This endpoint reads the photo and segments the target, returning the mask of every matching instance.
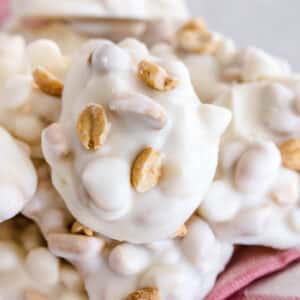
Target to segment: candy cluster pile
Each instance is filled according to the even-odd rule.
[[[283,249],[300,246],[300,76],[294,73],[286,62],[254,47],[239,49],[232,40],[209,30],[201,19],[190,20],[184,1],[166,0],[72,0],[16,0],[11,3],[12,13],[0,34],[0,156],[2,166],[0,173],[0,298],[14,300],[197,300],[204,299],[231,258],[236,245],[260,245]]]

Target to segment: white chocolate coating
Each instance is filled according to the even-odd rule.
[[[290,75],[291,71],[289,66],[286,62],[281,60],[266,53],[260,49],[253,47],[248,47],[244,49],[238,49],[233,41],[224,37],[217,33],[213,33],[214,38],[218,45],[214,54],[197,54],[182,52],[179,54],[182,59],[188,68],[190,72],[193,84],[198,95],[204,102],[211,103],[215,100],[215,98],[240,82],[248,82],[259,81],[269,79],[274,79]]]
[[[134,40],[128,39],[116,45],[108,41],[92,41],[85,45],[74,61],[65,84],[62,113],[58,124],[51,126],[43,132],[43,152],[52,169],[52,181],[72,213],[81,223],[96,231],[114,239],[142,243],[168,238],[187,220],[199,204],[215,173],[220,138],[230,119],[230,112],[214,106],[201,104],[195,94],[187,71],[183,64],[176,60],[165,60],[152,56],[144,45]],[[80,113],[90,103],[101,104],[106,110],[110,129],[107,136],[107,141],[98,150],[88,151],[81,144],[76,132],[76,124]],[[131,168],[136,155],[149,145],[163,154],[163,174],[158,185],[146,193],[137,193],[132,187],[130,181]],[[137,66],[143,59],[157,63],[179,81],[178,86],[170,91],[157,91],[148,87],[137,77]],[[88,59],[93,51],[92,64],[88,64]],[[65,156],[66,152],[71,152],[69,156]]]
[[[121,243],[96,235],[90,237],[78,234],[69,233],[72,218],[63,204],[62,200],[57,194],[51,184],[46,166],[39,168],[40,183],[38,192],[23,212],[27,216],[36,222],[47,240],[49,248],[56,256],[65,258],[74,265],[83,277],[85,286],[90,300],[122,300],[130,293],[137,289],[149,286],[158,288],[163,299],[182,300],[186,299],[193,300],[204,299],[205,295],[211,290],[217,276],[224,268],[233,253],[233,247],[229,244],[218,241],[207,224],[199,218],[195,217],[189,221],[187,235],[182,239],[171,239],[155,243],[140,245]],[[73,281],[68,276],[68,280],[70,286]]]
[[[0,157],[1,161],[0,180],[0,222],[10,219],[21,211],[26,203],[30,200],[36,191],[37,183],[37,176],[33,165],[29,157],[29,153],[27,148],[16,140],[4,129],[0,126],[0,142],[1,148]]]
[[[59,78],[63,78],[68,62],[66,58],[62,56],[60,50],[55,43],[49,40],[38,40],[26,46],[24,40],[19,36],[12,36],[4,34],[0,34],[1,43],[0,46],[2,54],[0,60],[0,124],[8,130],[13,135],[20,140],[26,143],[31,147],[33,156],[41,156],[40,139],[42,129],[57,119],[60,111],[60,99],[46,94],[37,88],[32,77],[32,71],[37,67],[42,66]]]
[[[131,0],[127,1],[119,0],[64,0],[60,1],[56,0],[28,0],[24,1],[20,0],[13,0],[13,11],[15,15],[28,17],[37,16],[71,16],[111,18],[122,18],[145,19],[157,19],[166,17],[173,18],[184,19],[188,15],[184,0]]]
[[[12,300],[35,300],[39,299],[46,300],[63,300],[68,299],[85,300],[87,299],[83,291],[81,279],[76,271],[71,266],[64,263],[57,258],[45,247],[43,242],[39,242],[30,250],[26,249],[23,241],[32,238],[33,231],[30,229],[30,236],[26,228],[32,228],[33,224],[23,220],[19,224],[20,220],[19,218],[11,220],[7,223],[1,223],[0,228],[1,232],[7,235],[0,238],[0,252],[1,256],[0,269],[0,298]],[[34,234],[34,239],[42,241],[40,233],[37,230]],[[73,276],[72,282],[69,280],[70,276]],[[19,240],[21,235],[23,240]]]
[[[215,181],[199,209],[199,213],[208,221],[221,239],[236,244],[261,245],[284,249],[300,246],[300,233],[298,225],[298,217],[300,209],[300,180],[299,173],[284,164],[279,148],[280,144],[300,136],[299,127],[300,115],[298,109],[299,79],[295,76],[290,78],[243,84],[232,87],[230,92],[224,94],[218,99],[217,103],[232,110],[233,114],[233,119],[225,137],[221,149],[218,174]]]
[[[299,106],[300,84],[300,78],[297,74],[289,77],[245,84],[235,86],[227,93],[225,93],[216,100],[215,103],[228,108],[234,112],[234,117],[231,125],[231,129],[236,135],[247,138],[248,137],[270,140],[278,144],[292,138],[298,138],[300,135],[300,115]]]
[[[90,252],[88,256],[80,261],[68,253],[61,251],[59,245],[57,244],[58,236],[52,235],[49,240],[49,245],[54,253],[72,261],[86,275],[85,279],[85,283],[89,296],[90,300],[102,299],[105,300],[123,300],[128,295],[138,289],[145,287],[154,287],[158,289],[162,299],[182,300],[186,299],[193,300],[204,299],[207,294],[212,288],[215,281],[216,277],[224,268],[231,256],[233,248],[227,244],[218,242],[209,228],[202,220],[198,219],[189,227],[190,233],[182,240],[169,240],[158,242],[152,244],[136,245],[125,243],[116,246],[111,250],[103,250],[103,254],[99,256],[99,252]]]

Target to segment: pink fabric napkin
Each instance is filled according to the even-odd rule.
[[[0,0],[0,23],[2,23],[4,19],[8,16],[9,12],[9,0]]]
[[[292,264],[300,261],[300,250],[295,249],[283,251],[260,247],[240,247],[236,252],[232,260],[224,272],[219,278],[212,292],[207,296],[206,300],[295,300],[300,300],[300,263],[292,266],[293,269],[289,268]],[[279,273],[279,271],[284,271]],[[268,277],[265,276],[272,275]]]

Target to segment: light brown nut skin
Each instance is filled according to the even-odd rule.
[[[174,238],[183,238],[187,235],[188,231],[188,230],[185,224],[183,224],[176,232],[173,237]]]
[[[158,289],[157,288],[149,287],[145,287],[147,288],[140,289],[128,295],[124,300],[161,300],[160,294]]]
[[[138,68],[138,77],[149,87],[156,90],[161,91],[169,91],[175,88],[178,84],[178,80],[170,76],[165,69],[154,63],[144,60],[143,60],[139,63]]]
[[[283,164],[285,167],[296,171],[300,171],[300,139],[290,139],[284,143],[279,146],[280,151],[281,153]]]
[[[46,296],[37,291],[33,290],[27,290],[26,292],[25,290],[24,296],[24,300],[48,300],[50,299]]]
[[[77,133],[80,141],[83,146],[88,150],[96,150],[102,145],[103,145],[107,137],[110,127],[106,113],[106,112],[102,105],[96,104],[89,104],[81,113],[77,122]]]
[[[46,94],[56,97],[61,97],[62,95],[64,86],[62,82],[52,74],[45,69],[41,67],[36,67],[38,68],[34,69],[32,74],[34,81],[40,90]]]
[[[202,19],[195,19],[190,21],[183,25],[183,27],[179,29],[177,33],[177,37],[178,47],[183,50],[187,52],[197,53],[202,54],[212,54],[216,52],[218,44],[214,39],[212,34],[208,30],[205,24]]]
[[[72,224],[71,231],[71,233],[77,234],[81,234],[91,237],[94,235],[94,232],[89,228],[76,221]]]
[[[161,176],[162,172],[162,162],[163,158],[161,154],[157,151],[151,147],[147,147],[140,152],[136,158],[133,164],[131,172],[131,181],[132,185],[137,192],[143,193],[148,191],[157,185]]]

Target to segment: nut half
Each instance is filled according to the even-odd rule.
[[[214,54],[217,48],[217,43],[214,39],[212,33],[208,31],[206,24],[204,23],[202,19],[195,19],[190,21],[183,25],[183,27],[178,30],[177,35],[177,40],[179,48],[185,51],[194,53],[205,54]]]
[[[166,70],[158,65],[154,63],[144,60],[143,60],[139,63],[138,68],[138,77],[149,87],[156,90],[161,91],[169,91],[175,88],[179,84],[178,80],[168,74]]]
[[[145,288],[144,288],[137,290],[134,292],[128,295],[124,300],[161,300],[160,294],[158,289],[156,288],[151,287],[147,287]]]
[[[157,185],[161,176],[162,172],[162,164],[163,156],[156,150],[150,147],[147,147],[139,153],[134,162],[132,167],[131,174],[131,181],[132,185],[137,192],[143,193],[148,191]]]
[[[77,122],[77,133],[80,141],[83,146],[88,150],[96,150],[102,145],[103,145],[107,137],[110,127],[106,113],[106,112],[103,106],[98,104],[90,104],[82,111]]]
[[[173,237],[174,238],[179,238],[177,239],[183,238],[187,235],[188,231],[187,227],[184,223],[176,232]]]
[[[290,139],[284,143],[279,146],[280,151],[281,153],[283,164],[285,167],[296,171],[300,171],[300,139]]]
[[[62,95],[64,86],[62,82],[52,74],[42,67],[36,67],[38,68],[34,69],[32,74],[34,81],[40,90],[46,94],[56,97],[61,97]]]
[[[94,235],[94,232],[89,228],[76,221],[72,224],[71,231],[71,233],[77,234],[81,234],[91,237]]]

